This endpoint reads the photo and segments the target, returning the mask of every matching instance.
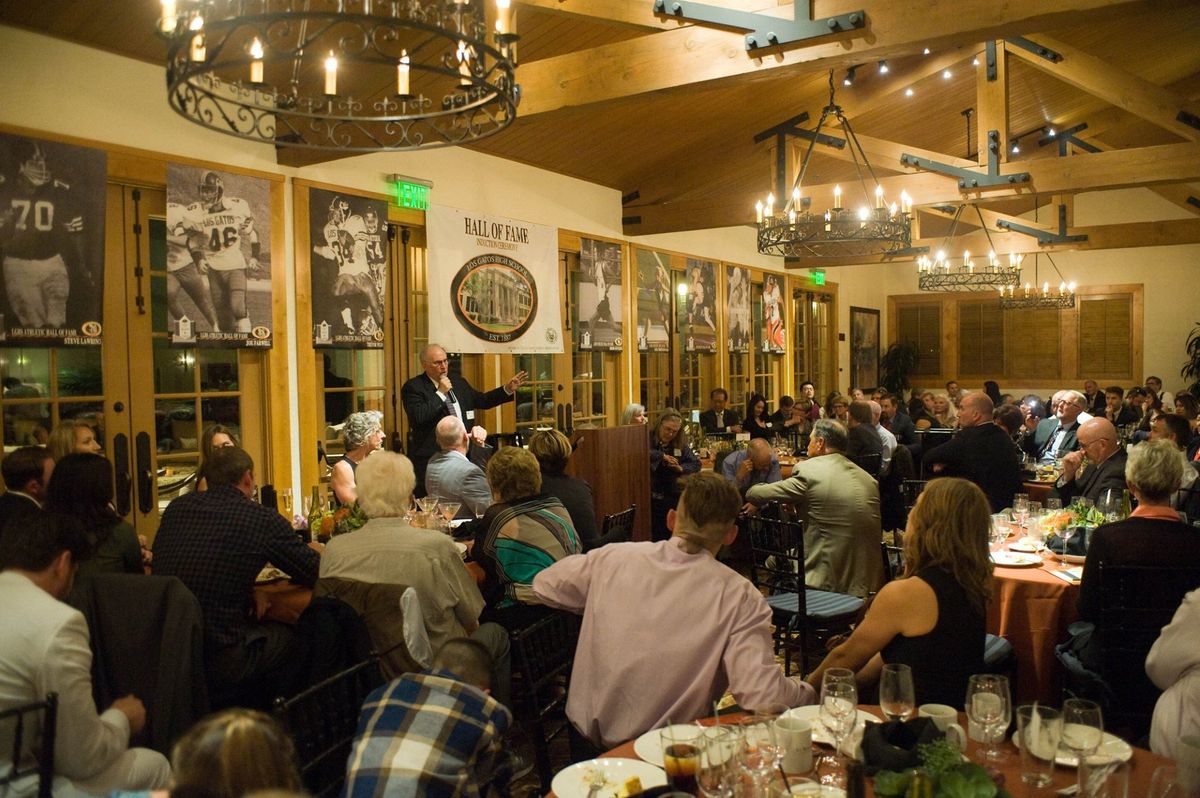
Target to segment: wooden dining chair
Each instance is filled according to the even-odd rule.
[[[37,776],[37,798],[51,798],[54,772],[54,763],[58,694],[51,691],[44,699],[0,711],[0,728],[12,726],[12,733],[3,735],[12,739],[11,764],[7,769],[0,763],[0,794],[8,794],[12,785],[20,783],[25,787],[25,780],[32,776]],[[23,759],[32,748],[36,754],[31,765],[27,765]],[[32,722],[28,718],[42,712],[41,725]],[[23,788],[20,794],[30,794]]]
[[[821,658],[817,647],[834,635],[847,632],[861,617],[865,607],[864,599],[846,594],[805,587],[804,579],[803,522],[763,517],[761,513],[742,520],[742,533],[749,538],[752,555],[751,580],[766,596],[767,603],[772,609],[776,653],[783,652],[785,675],[789,675],[793,656],[798,654],[800,672],[805,672]]]
[[[627,542],[631,540],[636,514],[636,502],[626,509],[617,513],[609,514],[604,517],[599,540],[597,547],[616,542]]]
[[[549,793],[554,773],[549,754],[549,744],[556,737],[568,731],[570,726],[564,714],[570,677],[580,626],[580,617],[572,613],[554,610],[527,626],[510,631],[513,668],[512,679],[512,698],[514,719],[525,731],[534,748],[535,764],[541,783],[542,793]]]

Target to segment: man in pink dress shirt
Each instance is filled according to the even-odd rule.
[[[567,704],[567,715],[577,730],[598,746],[608,748],[673,721],[684,722],[712,713],[712,702],[729,690],[742,707],[750,708],[776,702],[796,706],[815,702],[814,689],[798,677],[785,677],[774,658],[770,630],[771,610],[753,584],[715,559],[715,554],[736,537],[735,519],[741,507],[741,496],[733,485],[711,472],[689,476],[677,509],[667,515],[673,536],[666,541],[616,544],[564,558],[535,575],[532,589],[545,604],[584,614]]]

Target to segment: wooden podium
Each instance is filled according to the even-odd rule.
[[[567,472],[586,481],[592,486],[598,531],[602,530],[603,520],[606,515],[624,510],[633,504],[637,505],[632,540],[639,541],[650,540],[650,481],[648,428],[642,424],[607,428],[585,428],[575,430],[571,436],[574,450]]]

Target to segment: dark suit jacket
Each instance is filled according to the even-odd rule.
[[[400,393],[409,423],[407,455],[414,464],[419,484],[423,484],[424,471],[427,461],[438,449],[435,438],[435,429],[438,422],[451,413],[437,393],[437,388],[424,372],[405,382]],[[466,418],[465,423],[468,429],[472,426],[474,411],[489,409],[514,399],[501,386],[484,394],[476,390],[461,375],[449,374],[452,388]]]
[[[899,443],[907,447],[914,456],[919,452],[921,445],[912,419],[906,414],[898,411],[889,423],[884,424],[881,418],[881,424],[895,435]]]
[[[1022,437],[1021,444],[1023,450],[1035,458],[1041,459],[1045,449],[1050,445],[1059,428],[1059,420],[1052,417],[1041,420],[1032,435],[1027,434]],[[1060,446],[1056,456],[1061,456],[1079,448],[1076,435],[1079,425],[1078,419],[1069,429]]]
[[[883,449],[882,441],[879,435],[872,426],[865,424],[860,424],[849,428],[848,433],[848,444],[845,456],[851,459],[862,455],[877,454],[882,455]]]
[[[1097,503],[1107,489],[1115,489],[1119,492],[1126,488],[1125,471],[1127,454],[1124,449],[1120,449],[1101,464],[1089,466],[1082,475],[1077,474],[1075,479],[1065,483],[1061,478],[1055,487],[1065,506],[1069,504],[1076,498],[1083,497]]]
[[[986,494],[994,514],[1011,505],[1013,495],[1021,490],[1022,483],[1021,464],[1016,450],[1007,434],[995,424],[988,423],[979,426],[961,429],[951,440],[926,452],[923,459],[926,465],[941,464],[945,467],[936,475],[961,477],[977,484]]]
[[[38,505],[29,497],[7,491],[0,495],[0,538],[2,538],[6,529],[20,521],[39,512]]]
[[[1094,416],[1100,417],[1104,415],[1106,408],[1106,396],[1104,390],[1098,390],[1096,394],[1090,398],[1084,393],[1085,400],[1088,404],[1087,412]]]
[[[701,427],[705,433],[722,433],[728,431],[728,427],[738,425],[740,420],[736,412],[726,408],[723,414],[723,426],[717,425],[715,412],[711,409],[701,412],[700,417],[700,423]]]

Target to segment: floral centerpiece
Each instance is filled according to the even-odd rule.
[[[326,539],[354,531],[362,527],[367,522],[368,518],[356,502],[351,505],[345,505],[333,510],[315,513],[307,520],[313,537]]]
[[[1080,502],[1075,502],[1067,508],[1047,513],[1040,521],[1041,530],[1047,544],[1054,538],[1060,536],[1064,529],[1078,527],[1093,528],[1105,523],[1104,515],[1093,506],[1086,506]]]
[[[932,798],[1013,798],[1003,787],[1003,774],[994,774],[977,764],[965,761],[957,748],[942,738],[919,746],[918,755],[921,762],[920,768],[901,772],[882,770],[874,776],[874,793],[881,798],[902,798],[910,793],[914,780],[920,780],[925,788],[917,787],[918,794]]]

